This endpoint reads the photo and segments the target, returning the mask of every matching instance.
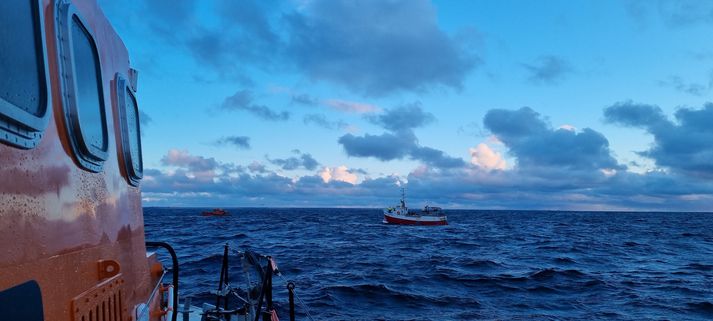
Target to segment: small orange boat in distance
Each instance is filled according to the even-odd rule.
[[[211,211],[204,211],[200,214],[203,216],[225,216],[229,214],[228,212],[220,208],[216,208]]]

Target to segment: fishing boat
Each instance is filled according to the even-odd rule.
[[[216,208],[210,211],[204,211],[200,214],[203,216],[224,216],[228,215],[228,212],[225,210],[220,208]]]
[[[221,275],[217,277],[216,305],[206,304],[197,309],[186,302],[179,308],[179,263],[173,247],[160,239],[170,237],[171,229],[157,232],[159,240],[145,241],[141,183],[144,172],[141,147],[140,114],[137,101],[138,73],[132,66],[128,51],[95,0],[15,0],[0,2],[0,167],[0,316],[3,321],[175,321],[180,312],[184,320],[277,320],[272,298],[272,275],[280,275],[272,257],[249,252],[229,251],[225,245]],[[249,284],[252,295],[242,299],[228,281],[229,257],[234,257],[257,274]],[[163,263],[157,254],[159,250],[167,250],[172,260]],[[294,306],[290,304],[290,319],[294,320]]]
[[[402,193],[399,205],[383,209],[384,218],[383,223],[389,224],[408,225],[448,225],[447,218],[442,208],[430,206],[426,205],[422,210],[410,210],[407,206],[405,200],[405,191],[402,187]]]

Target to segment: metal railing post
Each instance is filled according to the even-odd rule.
[[[292,282],[288,282],[287,286],[289,297],[289,311],[290,321],[295,321],[295,311],[294,298],[294,294],[295,284]]]
[[[179,265],[176,253],[174,249],[166,242],[154,242],[148,241],[144,243],[148,247],[162,247],[168,251],[172,259],[172,271],[173,276],[172,280],[173,284],[173,305],[174,309],[178,309],[178,305],[179,277]],[[177,313],[174,312],[172,316],[172,321],[177,321]]]

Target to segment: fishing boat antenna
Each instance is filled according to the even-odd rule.
[[[405,189],[403,186],[401,189],[402,194],[401,197],[401,206],[402,208],[406,208],[405,199]]]

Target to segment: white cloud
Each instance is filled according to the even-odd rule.
[[[326,184],[331,181],[339,181],[346,182],[352,184],[356,184],[358,180],[358,176],[350,171],[346,166],[342,165],[342,166],[332,168],[326,167],[318,174]]]
[[[599,170],[607,177],[611,177],[616,175],[617,174],[617,170],[615,169],[607,168]]]
[[[382,110],[376,106],[370,104],[364,103],[354,102],[334,99],[324,100],[324,104],[330,107],[343,112],[360,113],[373,113]]]
[[[491,149],[486,143],[481,143],[474,148],[470,148],[469,151],[471,155],[471,163],[479,167],[489,170],[504,170],[506,167],[506,161],[502,158],[501,154]]]

